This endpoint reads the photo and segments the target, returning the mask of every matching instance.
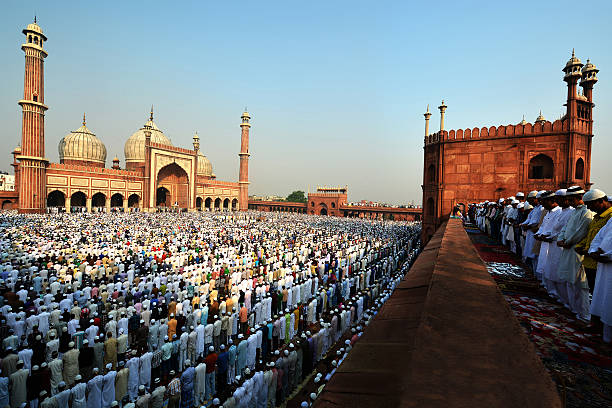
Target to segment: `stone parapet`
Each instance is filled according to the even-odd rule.
[[[459,220],[451,219],[437,230],[405,278],[368,327],[363,335],[317,399],[315,407],[513,407],[561,407],[561,402],[553,382],[530,342],[474,248]]]

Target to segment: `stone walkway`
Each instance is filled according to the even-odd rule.
[[[612,406],[612,346],[603,342],[600,333],[592,333],[566,308],[548,295],[538,282],[529,268],[522,264],[521,260],[499,243],[482,233],[473,226],[467,225],[466,229],[477,251],[495,280],[525,332],[534,344],[541,359],[557,386],[560,395],[567,407],[588,407],[595,408]]]

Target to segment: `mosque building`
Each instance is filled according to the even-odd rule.
[[[575,185],[588,189],[592,185],[590,177],[591,152],[593,133],[593,86],[598,81],[597,74],[599,70],[588,59],[585,65],[572,52],[572,56],[563,68],[563,79],[567,84],[566,113],[559,119],[552,122],[545,119],[541,112],[533,124],[524,120],[514,125],[445,131],[444,123],[447,106],[443,100],[440,106],[440,131],[429,134],[429,121],[432,114],[428,108],[425,114],[424,164],[423,175],[423,242],[428,241],[435,231],[448,217],[455,207],[465,210],[466,204],[512,196],[520,191],[525,194],[533,190],[555,190]],[[578,92],[578,85],[582,88],[582,92]]]
[[[3,197],[3,208],[18,208],[21,213],[43,213],[47,211],[156,211],[160,209],[173,209],[179,211],[209,210],[244,211],[248,209],[248,175],[250,116],[246,110],[241,116],[241,140],[239,182],[217,181],[211,162],[200,149],[200,140],[197,132],[193,137],[193,149],[174,146],[171,141],[154,122],[153,107],[148,121],[127,140],[124,147],[125,168],[121,168],[119,159],[114,157],[111,168],[106,168],[107,152],[104,142],[87,127],[85,114],[79,128],[66,135],[58,144],[60,163],[50,163],[45,157],[44,117],[48,108],[44,101],[44,59],[48,56],[44,46],[47,38],[36,21],[24,28],[25,42],[21,47],[25,54],[24,98],[18,102],[22,109],[22,130],[21,145],[14,149],[15,191],[13,197]]]

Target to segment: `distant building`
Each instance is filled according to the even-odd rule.
[[[318,187],[315,192],[308,192],[307,203],[298,203],[282,201],[260,200],[256,200],[253,196],[249,202],[249,209],[270,212],[282,212],[357,218],[415,221],[420,221],[422,212],[421,208],[407,208],[373,205],[374,203],[363,200],[358,203],[353,203],[349,204],[347,200],[348,192],[348,187]]]
[[[0,174],[0,191],[15,191],[15,177],[14,175],[4,174]]]
[[[520,191],[526,193],[532,190],[555,189],[578,185],[588,189],[592,184],[590,180],[591,150],[593,134],[593,87],[597,80],[598,69],[588,60],[584,65],[572,52],[572,56],[563,69],[567,89],[566,114],[561,118],[552,122],[545,120],[541,112],[533,124],[523,121],[515,125],[446,131],[444,126],[445,104],[440,105],[440,131],[429,134],[429,107],[425,115],[424,165],[423,178],[423,241],[426,242],[457,205],[461,207],[471,203],[511,196]],[[578,80],[583,90],[582,94],[577,91]]]

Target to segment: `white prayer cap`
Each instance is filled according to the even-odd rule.
[[[560,189],[555,192],[555,196],[566,196],[567,190],[565,189]]]
[[[522,192],[518,192],[516,195],[516,197],[524,197],[524,193]]]
[[[244,371],[244,373],[245,375],[249,375],[251,372],[249,368],[247,367]]]
[[[219,398],[214,398],[212,402],[217,405],[221,403],[220,402]]]
[[[214,350],[214,346],[209,346],[209,352],[213,352]]]
[[[572,186],[568,188],[566,192],[566,195],[582,195],[586,192],[579,186]]]
[[[106,369],[109,370],[112,368],[112,363],[108,363],[106,366]]]
[[[287,356],[289,355],[289,351],[288,350],[284,350],[284,355]]]
[[[78,373],[75,377],[75,380],[78,381],[82,379],[82,376],[79,374]]]
[[[314,400],[315,400],[317,396],[316,393],[311,393],[310,396],[311,399]]]
[[[583,197],[583,201],[586,202],[594,201],[599,199],[602,198],[606,197],[606,194],[602,191],[598,189],[591,189],[586,192]]]
[[[500,198],[498,202],[501,203],[503,203],[505,201],[504,198]]]
[[[303,401],[300,406],[302,408],[308,408],[308,403],[305,401]]]
[[[521,201],[514,199],[514,201],[513,199],[511,203],[512,205],[516,204],[519,204],[520,202]]]

